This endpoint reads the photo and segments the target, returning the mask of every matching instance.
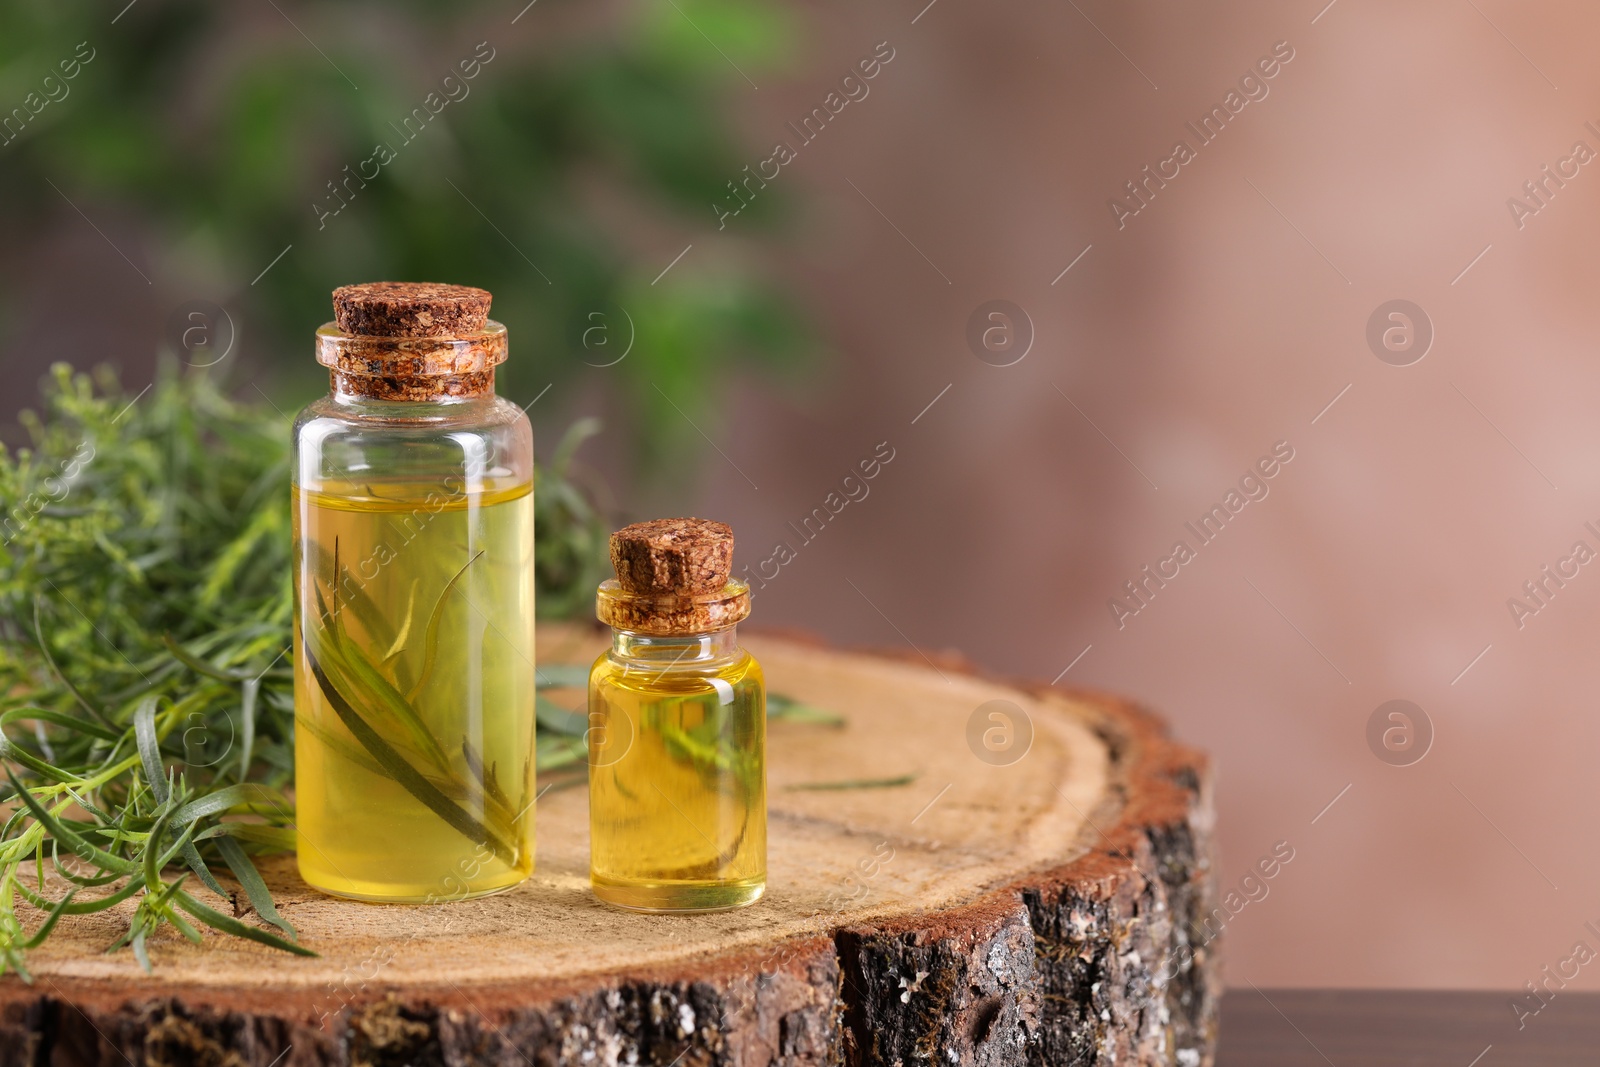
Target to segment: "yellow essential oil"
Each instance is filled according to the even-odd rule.
[[[488,318],[490,293],[472,288],[421,283],[372,283],[334,291],[336,320],[317,332],[317,359],[330,369],[331,394],[306,407],[295,424],[292,481],[295,549],[295,792],[299,869],[306,882],[323,892],[372,901],[436,902],[486,894],[515,886],[532,872],[534,852],[535,716],[532,432],[524,411],[494,393],[494,369],[507,356],[506,330]]]
[[[384,487],[381,495],[295,493],[300,600],[296,684],[296,804],[301,877],[324,892],[363,899],[425,901],[480,895],[517,885],[531,873],[534,853],[534,669],[531,487],[526,485],[468,495],[417,487]]]
[[[763,893],[765,881],[764,685],[757,661],[741,649],[711,648],[723,634],[677,640],[620,634],[615,648],[598,658],[591,675],[590,767],[591,871],[595,895],[610,903],[642,910],[713,910],[751,903]]]
[[[750,904],[764,893],[766,876],[765,689],[760,666],[737,642],[735,624],[749,613],[749,586],[727,577],[733,537],[725,525],[694,520],[659,520],[628,527],[612,537],[612,553],[619,575],[599,588],[598,615],[613,626],[613,645],[592,667],[589,688],[591,884],[598,899],[626,908],[656,912],[720,910]]]

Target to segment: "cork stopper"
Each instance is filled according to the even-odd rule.
[[[344,286],[333,291],[335,322],[343,333],[362,336],[396,338],[426,338],[453,337],[480,332],[486,327],[493,295],[484,290],[465,286],[418,282],[390,282],[386,281]]]
[[[597,595],[597,614],[601,621],[619,629],[656,635],[695,634],[725,629],[748,617],[750,602],[748,584],[731,577],[734,538],[732,529],[725,523],[695,518],[669,518],[633,524],[611,534],[610,551],[616,579],[602,583]]]
[[[650,595],[691,595],[713,593],[726,585],[731,574],[734,539],[732,528],[725,523],[695,518],[667,518],[632,524],[612,534],[610,540],[611,561],[619,583],[627,592]]]
[[[341,287],[332,293],[336,320],[318,330],[316,359],[330,370],[334,391],[375,399],[419,402],[493,395],[495,367],[507,358],[505,327],[488,318],[492,297],[489,292],[472,287],[432,283],[376,282]]]

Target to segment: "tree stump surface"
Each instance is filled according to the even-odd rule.
[[[955,660],[846,653],[802,640],[750,633],[743,641],[764,665],[770,690],[844,715],[845,727],[775,720],[769,728],[769,891],[754,907],[700,916],[650,916],[600,905],[587,890],[587,794],[582,787],[551,790],[537,802],[537,872],[521,888],[496,896],[429,907],[360,904],[321,896],[298,881],[291,856],[261,861],[282,913],[321,956],[310,960],[212,933],[194,946],[169,929],[148,943],[155,974],[145,976],[130,953],[104,954],[126,928],[132,904],[98,915],[68,916],[29,961],[36,982],[0,979],[0,1064],[249,1067],[545,1065],[1163,1064],[1210,1067],[1220,989],[1216,952],[1201,928],[1214,903],[1210,772],[1204,756],[1171,740],[1159,718],[1114,697],[984,679]],[[541,663],[588,663],[605,645],[594,629],[549,627],[539,630]],[[916,775],[909,786],[815,790],[792,786]]]

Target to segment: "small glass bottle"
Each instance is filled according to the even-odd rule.
[[[734,535],[726,524],[696,519],[665,519],[628,526],[611,537],[611,557],[618,577],[599,586],[596,615],[613,629],[613,645],[592,666],[589,688],[589,764],[592,888],[598,899],[624,908],[654,912],[714,911],[751,904],[764,893],[766,878],[765,688],[760,666],[737,642],[736,625],[750,614],[749,585],[730,576]]]
[[[535,723],[532,433],[525,413],[494,393],[494,367],[507,357],[506,330],[488,318],[490,294],[479,289],[416,283],[373,283],[335,291],[336,320],[317,331],[316,358],[331,370],[331,392],[302,411],[294,427],[295,763],[299,871],[307,883],[324,892],[372,901],[429,902],[480,895],[516,886],[532,873]]]

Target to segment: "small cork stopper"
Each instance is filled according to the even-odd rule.
[[[695,518],[669,518],[632,524],[610,535],[610,557],[621,588],[628,593],[646,596],[699,596],[715,593],[727,585],[731,575],[734,540],[732,528],[725,523]]]
[[[467,286],[414,282],[376,282],[341,287],[333,291],[335,320],[340,330],[349,335],[392,338],[427,338],[456,337],[481,332],[486,328],[492,297],[488,291]]]
[[[656,635],[693,635],[725,630],[746,618],[750,610],[749,585],[731,576],[734,535],[726,523],[694,518],[671,518],[633,524],[614,533],[610,540],[611,560],[618,578],[602,583],[597,592],[596,610],[599,620],[618,629]]]

